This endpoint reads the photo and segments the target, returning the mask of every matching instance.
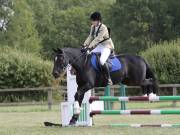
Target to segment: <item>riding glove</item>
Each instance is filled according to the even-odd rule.
[[[86,53],[89,49],[88,47],[83,47],[81,50],[82,53]]]

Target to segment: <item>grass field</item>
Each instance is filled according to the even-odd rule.
[[[151,135],[180,135],[180,128],[138,128],[116,127],[106,127],[102,124],[115,123],[132,123],[130,124],[136,123],[149,124],[172,123],[180,123],[180,115],[173,115],[145,116],[128,116],[112,115],[106,116],[100,115],[94,117],[95,126],[91,127],[69,127],[65,128],[51,127],[44,127],[43,122],[48,121],[58,123],[60,122],[60,114],[58,105],[54,105],[52,111],[48,111],[46,106],[35,105],[33,106],[14,106],[0,107],[0,135],[95,135]],[[169,109],[171,106],[171,102],[151,103],[144,103],[128,103],[128,108],[146,108],[153,109],[151,108]],[[175,109],[180,109],[180,102],[178,105]],[[119,108],[119,104],[115,104],[115,108]]]

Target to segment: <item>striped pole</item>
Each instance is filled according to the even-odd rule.
[[[180,114],[180,110],[103,110],[101,111],[94,111],[90,112],[90,116],[92,117],[92,116],[97,114],[112,115],[118,115],[116,114],[123,115],[169,115],[176,114]]]
[[[104,125],[107,126],[118,127],[116,126],[121,127],[134,127],[138,128],[143,127],[172,127],[177,128],[175,127],[180,127],[180,124],[106,124],[108,125]]]
[[[180,96],[144,96],[146,97],[140,96],[131,96],[129,97],[125,96],[127,97],[123,97],[107,96],[92,96],[91,98],[90,96],[89,102],[92,103],[94,101],[98,101],[96,100],[101,101],[165,101],[176,100],[180,100]]]

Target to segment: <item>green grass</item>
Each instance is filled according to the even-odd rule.
[[[47,106],[43,105],[37,105],[29,106],[16,106],[0,107],[0,135],[90,135],[94,134],[99,135],[179,135],[180,131],[180,128],[138,128],[116,127],[106,127],[102,125],[112,123],[129,123],[133,124],[136,123],[149,124],[172,123],[180,123],[180,115],[171,115],[165,116],[167,115],[149,116],[151,115],[145,116],[123,116],[117,115],[107,116],[103,115],[95,116],[94,119],[95,126],[91,127],[69,127],[65,128],[51,127],[44,127],[43,122],[48,121],[58,123],[60,123],[60,118],[59,105],[53,105],[52,111],[48,111]],[[156,108],[166,109],[170,109],[171,102],[150,103],[144,103],[128,103],[128,108],[146,108],[152,109],[150,108],[158,109]],[[113,108],[119,108],[119,104],[115,104]],[[180,105],[178,102],[178,106],[173,109],[180,109]]]

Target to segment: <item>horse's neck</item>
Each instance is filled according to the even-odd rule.
[[[83,67],[83,62],[84,60],[82,54],[78,52],[77,51],[72,49],[73,50],[67,50],[66,53],[69,59],[69,62],[73,68],[77,71],[81,71]]]
[[[78,71],[82,69],[82,65],[79,59],[77,58],[79,57],[73,57],[73,58],[69,60],[71,61],[69,61],[72,67],[76,69]]]

